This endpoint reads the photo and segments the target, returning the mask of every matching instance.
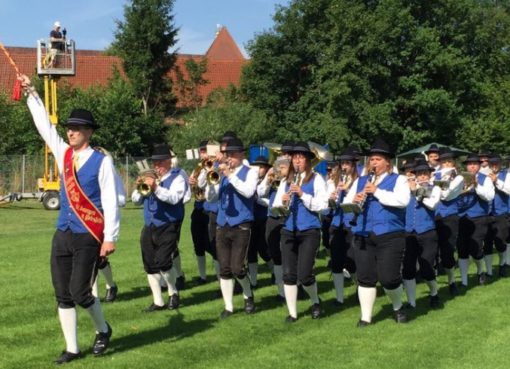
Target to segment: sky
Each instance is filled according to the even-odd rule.
[[[47,38],[54,22],[58,20],[67,31],[67,38],[75,40],[77,49],[104,50],[113,40],[113,34],[116,29],[115,20],[123,20],[123,7],[129,0],[0,0],[0,42],[7,46],[35,47],[38,39]],[[272,17],[275,12],[275,5],[287,5],[290,0],[175,0],[173,13],[176,26],[180,28],[178,36],[178,52],[184,54],[204,54],[214,39],[217,25],[226,26],[243,53],[248,56],[244,47],[256,34],[270,29],[273,25]]]

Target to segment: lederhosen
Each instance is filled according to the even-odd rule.
[[[253,210],[254,216],[254,221],[252,226],[252,230],[250,239],[250,243],[248,251],[248,263],[257,263],[258,261],[257,255],[260,255],[264,262],[268,262],[271,258],[269,253],[268,246],[265,236],[266,232],[267,210],[268,208],[262,205],[257,203],[257,194],[255,194],[255,198]]]
[[[282,257],[280,245],[281,236],[281,232],[285,219],[284,217],[272,215],[271,210],[276,194],[276,190],[270,187],[269,192],[269,198],[268,215],[266,223],[266,229],[265,236],[268,247],[269,253],[275,265],[279,266],[282,265]]]
[[[194,247],[194,251],[196,256],[204,256],[206,252],[210,254],[216,260],[216,250],[212,246],[211,241],[209,235],[209,216],[204,206],[206,202],[205,200],[195,200],[194,204],[194,208],[191,217],[191,234]]]
[[[346,194],[346,191],[341,191],[337,199],[337,207],[333,214],[333,216],[329,230],[329,242],[331,257],[331,272],[337,274],[342,273],[344,268],[350,273],[356,273],[356,265],[354,261],[354,257],[353,250],[351,246],[353,237],[350,222],[353,217],[352,213],[345,214],[339,205],[343,200]]]

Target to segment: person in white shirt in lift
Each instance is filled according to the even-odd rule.
[[[91,148],[90,140],[93,133],[98,127],[90,111],[75,108],[65,124],[68,144],[59,136],[54,125],[50,123],[45,107],[28,77],[20,74],[18,78],[28,96],[27,103],[38,131],[54,155],[62,176],[61,197],[61,206],[57,223],[57,229],[53,238],[51,257],[51,274],[57,302],[59,319],[66,343],[66,348],[55,362],[59,365],[82,357],[77,338],[77,314],[75,306],[79,305],[89,313],[95,325],[96,335],[92,351],[94,355],[102,355],[108,347],[112,331],[110,325],[106,322],[98,299],[93,296],[91,282],[96,277],[98,261],[114,252],[119,232],[119,212],[115,181],[115,171],[111,158]],[[87,210],[86,217],[83,209]]]

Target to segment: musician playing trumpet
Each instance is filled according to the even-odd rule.
[[[358,327],[364,327],[371,324],[373,306],[376,298],[376,283],[380,282],[393,305],[394,317],[397,323],[407,323],[407,317],[405,312],[402,308],[402,280],[401,269],[405,244],[405,209],[410,199],[410,191],[405,177],[394,173],[391,160],[394,156],[387,143],[377,138],[368,153],[369,157],[368,165],[372,174],[363,176],[355,180],[343,203],[364,203],[363,208],[352,230],[354,237],[353,247],[357,270],[358,288],[358,295],[361,307],[361,318],[358,323]]]
[[[352,148],[348,148],[342,152],[339,158],[339,167],[335,174],[327,183],[327,190],[330,195],[329,199],[330,205],[334,204],[332,221],[329,230],[329,242],[331,254],[331,270],[336,294],[336,298],[334,302],[336,306],[341,306],[344,301],[344,267],[352,277],[356,271],[356,267],[352,247],[351,249],[352,234],[350,222],[352,218],[352,213],[345,213],[339,206],[348,192],[351,186],[358,177],[357,168],[358,155]]]
[[[421,274],[429,288],[430,306],[434,308],[439,307],[438,289],[434,267],[438,248],[435,221],[435,209],[440,201],[441,189],[430,182],[431,174],[434,170],[424,159],[415,162],[408,179],[408,183],[412,194],[406,210],[406,245],[403,266],[403,281],[406,292],[408,304],[412,308],[416,308],[416,265],[418,261]]]

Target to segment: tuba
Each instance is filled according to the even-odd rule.
[[[308,144],[310,148],[314,155],[314,157],[311,162],[313,168],[317,165],[322,161],[330,161],[334,160],[332,155],[328,150],[328,149],[319,144],[315,143],[316,142],[309,141]]]

